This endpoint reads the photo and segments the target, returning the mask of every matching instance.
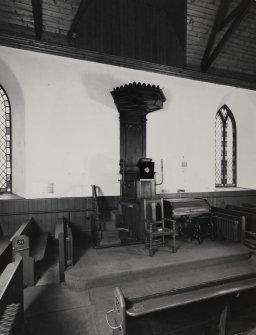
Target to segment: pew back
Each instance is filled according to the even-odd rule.
[[[34,285],[35,281],[35,263],[44,259],[46,252],[49,235],[49,233],[42,232],[33,218],[22,224],[13,236],[11,240],[12,240],[13,255],[20,254],[23,258],[23,273],[24,277],[23,278],[25,286],[30,286]]]
[[[12,249],[10,240],[10,236],[5,236],[2,229],[1,224],[0,227],[0,273],[4,270],[8,263],[12,262]]]
[[[256,211],[253,209],[249,209],[242,207],[230,205],[227,205],[226,210],[230,212],[229,213],[237,215],[244,215],[246,219],[246,231],[252,232],[256,232]]]
[[[256,209],[256,204],[248,203],[242,203],[242,207],[252,208]]]
[[[125,297],[121,289],[117,287],[114,293],[114,308],[106,314],[106,318],[108,325],[112,329],[112,335],[138,335],[155,334],[159,335],[180,334],[199,334],[197,333],[211,334],[228,335],[228,328],[229,310],[232,305],[240,306],[240,301],[234,302],[237,297],[245,292],[254,292],[256,286],[255,277],[246,279],[238,279],[234,281],[228,281],[200,287],[193,287],[176,291],[164,292],[147,296],[134,297],[132,298]],[[250,302],[253,304],[253,298]],[[216,331],[212,332],[213,328]]]
[[[23,282],[23,277],[22,256],[17,255],[12,263],[8,264],[0,277],[0,330],[6,331],[3,334],[9,334],[18,335],[22,334],[24,321],[24,313]]]

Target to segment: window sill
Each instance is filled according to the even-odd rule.
[[[0,201],[3,200],[12,200],[23,199],[23,198],[13,193],[0,193]]]
[[[216,192],[220,191],[218,192],[227,191],[247,191],[251,189],[239,187],[223,187],[219,186],[221,187],[216,187],[215,190]]]

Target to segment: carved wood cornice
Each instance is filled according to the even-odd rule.
[[[133,83],[115,88],[111,93],[117,108],[120,114],[124,115],[129,114],[129,119],[131,120],[135,119],[136,120],[139,118],[135,114],[141,114],[141,117],[145,118],[147,113],[153,112],[163,108],[163,104],[166,99],[162,91],[159,86],[152,85],[143,83],[144,84],[134,82]]]

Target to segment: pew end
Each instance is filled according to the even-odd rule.
[[[73,266],[74,262],[73,236],[72,229],[69,221],[64,217],[62,218],[57,220],[55,228],[55,235],[54,233],[55,238],[58,242],[59,262],[59,278],[60,282],[66,281],[65,280],[65,271],[67,267]]]
[[[33,286],[35,283],[35,275],[36,263],[41,261],[45,258],[49,236],[49,232],[41,232],[35,220],[32,217],[30,220],[22,224],[13,236],[11,240],[12,242],[13,257],[18,254],[22,256],[23,260],[23,274],[24,286]]]

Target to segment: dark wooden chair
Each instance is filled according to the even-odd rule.
[[[144,199],[143,209],[144,209],[145,236],[145,247],[149,249],[149,255],[153,256],[154,252],[161,246],[165,245],[166,236],[173,236],[173,252],[176,252],[175,239],[175,220],[168,219],[169,226],[171,222],[171,227],[166,227],[165,222],[163,210],[163,199]]]

